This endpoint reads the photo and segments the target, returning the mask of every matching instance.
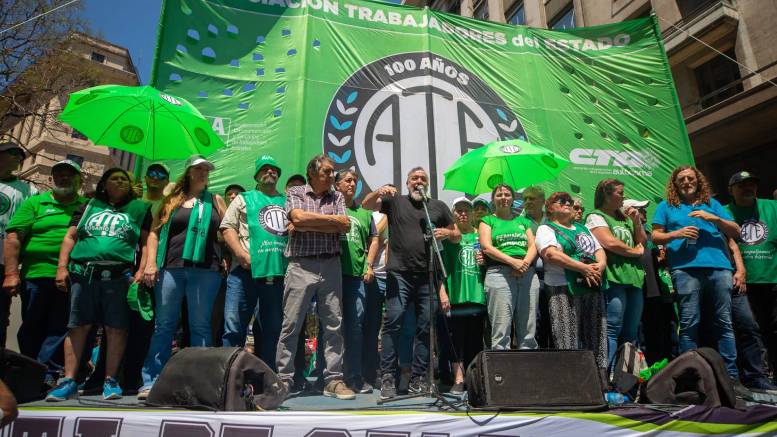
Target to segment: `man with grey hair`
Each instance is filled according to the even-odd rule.
[[[414,393],[423,393],[428,390],[427,371],[430,359],[429,327],[434,319],[435,308],[429,306],[430,294],[439,288],[430,284],[429,270],[430,246],[426,241],[431,235],[427,225],[423,202],[429,185],[428,173],[422,167],[415,167],[409,172],[406,184],[408,195],[398,196],[396,187],[386,184],[365,197],[362,207],[386,213],[389,230],[389,255],[387,267],[386,311],[383,328],[381,360],[381,400],[396,396],[395,375],[398,369],[397,354],[401,326],[409,304],[414,304],[417,319],[410,391]],[[442,201],[432,199],[427,201],[427,206],[433,226],[433,238],[438,240],[447,239],[456,244],[462,236],[456,228],[450,211]]]
[[[350,221],[346,213],[343,193],[333,190],[335,174],[333,160],[323,155],[316,155],[307,166],[307,184],[293,187],[288,190],[285,207],[289,222],[289,238],[284,254],[289,260],[283,292],[283,319],[277,351],[278,374],[285,384],[287,389],[291,387],[295,368],[294,361],[300,331],[313,295],[317,295],[317,310],[323,332],[323,346],[326,365],[324,376],[326,384],[322,394],[339,399],[355,399],[355,393],[347,387],[343,379],[343,355],[344,349],[342,332],[342,282],[340,258],[340,235],[349,231]]]

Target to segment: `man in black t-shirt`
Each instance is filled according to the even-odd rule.
[[[429,383],[426,379],[430,356],[429,329],[433,311],[429,306],[430,285],[429,280],[429,247],[423,235],[427,232],[426,216],[423,205],[424,195],[428,188],[428,174],[422,167],[416,167],[409,172],[407,180],[408,195],[398,195],[396,187],[386,184],[364,198],[363,207],[381,212],[387,215],[389,230],[389,246],[387,267],[386,312],[383,326],[381,364],[381,400],[396,396],[395,375],[397,368],[397,354],[400,330],[406,310],[411,303],[415,305],[416,331],[410,391],[416,393],[426,392]],[[442,201],[431,199],[427,204],[434,231],[435,240],[448,239],[455,244],[462,237],[454,225],[451,212]]]

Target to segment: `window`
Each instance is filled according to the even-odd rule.
[[[77,155],[71,154],[67,154],[66,157],[67,160],[71,160],[75,162],[80,166],[83,165],[84,157]]]
[[[575,13],[574,8],[575,7],[571,6],[563,12],[558,15],[555,19],[548,23],[548,28],[556,30],[570,29],[575,27]]]
[[[525,25],[526,23],[524,6],[523,1],[517,1],[513,7],[508,11],[507,16],[507,22],[514,25]]]
[[[86,140],[88,140],[88,138],[76,129],[73,129],[71,133],[71,137],[75,139]]]
[[[722,55],[719,55],[698,67],[695,71],[697,82],[699,89],[701,107],[704,108],[711,106],[743,91],[743,86],[741,82],[737,83],[741,76],[738,65]],[[736,59],[734,50],[730,49],[725,55],[733,59]]]
[[[96,52],[92,52],[91,55],[91,60],[100,63],[104,63],[105,61],[105,55]]]
[[[489,16],[488,9],[488,0],[482,0],[474,6],[474,18],[482,20],[488,20]]]

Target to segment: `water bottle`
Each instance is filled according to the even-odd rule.
[[[478,265],[482,264],[478,262],[477,261],[478,256],[479,254],[482,260],[482,255],[481,246],[479,240],[476,240],[472,245],[475,255],[476,262]]]
[[[606,393],[605,398],[609,406],[615,407],[620,406],[629,401],[627,396],[615,391],[611,391]]]

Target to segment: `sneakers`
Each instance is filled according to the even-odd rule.
[[[750,390],[766,392],[772,394],[777,393],[777,386],[773,385],[767,378],[761,377],[763,378],[757,378],[751,381],[747,384],[744,385]]]
[[[429,385],[422,376],[416,376],[411,379],[408,390],[409,390],[409,393],[416,394],[425,393],[429,392]]]
[[[363,382],[358,390],[358,393],[363,394],[368,394],[373,392],[373,386],[366,382]]]
[[[140,401],[144,401],[148,398],[151,391],[151,388],[149,388],[141,387],[137,395],[137,399]]]
[[[123,396],[123,392],[121,388],[115,378],[111,377],[106,377],[103,386],[103,400],[112,400],[121,399]]]
[[[381,381],[380,399],[384,400],[396,397],[397,391],[395,385],[394,377],[390,375],[384,375]]]
[[[450,392],[451,394],[459,396],[459,395],[463,395],[465,393],[464,384],[462,383],[456,383],[451,387]]]
[[[341,400],[350,400],[355,399],[356,396],[354,392],[347,387],[345,383],[341,380],[332,380],[323,388],[323,396],[334,397]]]
[[[48,402],[54,402],[63,401],[77,397],[78,385],[74,380],[69,378],[64,378],[59,384],[59,385],[48,393],[45,400]]]

